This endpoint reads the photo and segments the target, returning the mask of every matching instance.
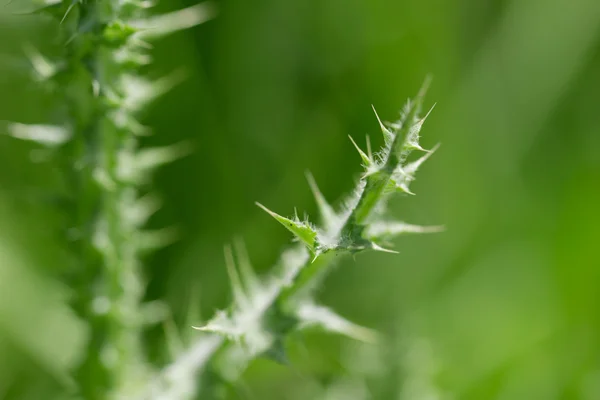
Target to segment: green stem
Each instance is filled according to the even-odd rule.
[[[228,267],[233,289],[233,302],[227,311],[219,313],[200,330],[226,335],[237,343],[247,343],[245,351],[226,341],[214,342],[214,336],[202,336],[191,349],[181,356],[165,371],[171,371],[184,364],[188,364],[188,371],[198,371],[210,364],[222,381],[235,380],[251,360],[265,354],[277,359],[282,360],[284,339],[292,331],[311,324],[319,324],[329,330],[365,340],[372,340],[373,332],[346,321],[327,308],[315,305],[311,290],[319,285],[338,256],[347,253],[354,253],[369,249],[384,250],[368,236],[363,235],[363,230],[369,227],[371,216],[377,207],[392,192],[387,190],[390,186],[409,193],[408,186],[420,164],[425,161],[429,154],[407,164],[408,155],[415,149],[422,149],[418,143],[418,135],[423,120],[417,121],[417,117],[425,90],[423,88],[414,102],[410,102],[404,111],[402,120],[389,131],[382,126],[387,144],[382,153],[382,160],[374,160],[359,149],[363,161],[367,164],[367,174],[359,184],[360,192],[350,209],[337,216],[324,201],[313,182],[313,191],[321,204],[322,214],[329,217],[324,230],[317,230],[309,223],[283,217],[258,204],[262,208],[297,237],[301,243],[284,251],[272,275],[260,283],[255,283],[243,251],[237,255],[246,279],[240,279],[232,254],[228,253]],[[197,357],[192,356],[195,348],[208,350]],[[225,370],[218,370],[222,360],[236,365],[228,365]],[[174,387],[167,384],[157,399]],[[169,382],[167,373],[163,372],[159,381]]]
[[[390,184],[393,173],[406,162],[406,159],[412,150],[406,148],[406,139],[410,131],[414,127],[413,122],[420,112],[420,106],[427,90],[429,83],[429,79],[422,87],[414,101],[410,102],[402,125],[395,135],[391,144],[385,164],[375,173],[366,177],[366,183],[356,206],[352,211],[341,230],[342,234],[348,234],[357,238],[361,236],[364,227],[375,208],[382,198],[385,190]]]
[[[55,78],[59,86],[65,89],[65,102],[68,110],[66,126],[71,127],[73,139],[62,149],[64,173],[76,212],[72,223],[77,233],[77,262],[72,271],[81,296],[75,307],[90,324],[91,333],[87,354],[77,373],[81,395],[87,399],[126,398],[143,379],[146,368],[141,338],[142,321],[140,307],[144,291],[135,241],[138,228],[128,223],[128,213],[135,206],[137,191],[134,183],[123,179],[120,173],[119,157],[132,157],[136,149],[136,138],[126,129],[114,123],[115,112],[128,113],[120,104],[114,104],[113,92],[117,94],[122,74],[136,72],[117,64],[114,55],[115,47],[125,45],[109,41],[106,33],[108,27],[118,24],[132,12],[131,6],[119,1],[96,1],[74,2],[67,0],[62,3],[59,10],[51,9],[62,22],[66,35],[66,54],[68,61],[63,69]]]

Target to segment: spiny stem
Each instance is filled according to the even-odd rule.
[[[86,92],[91,109],[86,125],[74,131],[72,148],[79,149],[77,161],[88,172],[79,175],[80,188],[96,187],[93,193],[79,192],[74,204],[89,202],[90,207],[81,207],[79,223],[90,228],[92,235],[82,237],[81,245],[88,249],[93,247],[99,256],[96,267],[88,276],[93,289],[87,317],[93,325],[91,343],[87,358],[80,373],[81,391],[88,398],[125,398],[140,381],[147,367],[141,341],[142,320],[140,307],[144,290],[135,240],[138,228],[127,223],[127,213],[134,208],[137,197],[136,183],[123,180],[119,173],[120,157],[132,157],[136,150],[136,139],[126,127],[119,127],[113,119],[116,112],[122,112],[127,119],[134,120],[133,116],[111,97],[125,73],[133,71],[118,64],[113,55],[114,49],[126,45],[126,37],[117,35],[113,31],[122,21],[138,11],[129,4],[114,1],[101,3],[93,2],[69,2],[63,20],[78,17],[77,29],[66,43],[70,53],[80,55],[72,60],[68,72],[78,71],[87,78],[80,84],[88,85]],[[96,371],[100,376],[101,385],[84,378],[91,371]],[[72,172],[76,177],[80,171],[76,170]],[[74,118],[81,120],[81,115]]]
[[[395,170],[406,161],[409,151],[403,149],[407,135],[414,127],[412,122],[420,111],[422,101],[426,93],[431,79],[427,79],[414,101],[408,103],[404,122],[398,131],[393,137],[393,141],[390,145],[391,150],[387,154],[387,158],[384,165],[377,174],[370,175],[366,177],[366,184],[361,194],[357,204],[343,226],[342,231],[348,234],[356,235],[360,235],[365,224],[375,207],[381,199],[383,192],[389,184]],[[390,131],[381,122],[377,115],[382,131]]]
[[[61,118],[53,125],[35,125],[11,124],[8,131],[16,138],[30,140],[53,149],[61,168],[70,207],[67,235],[75,250],[73,267],[68,271],[68,279],[78,290],[73,306],[90,324],[90,339],[88,351],[76,373],[79,383],[78,394],[87,399],[129,399],[147,385],[150,367],[145,358],[141,334],[147,322],[142,301],[145,290],[142,277],[140,255],[143,250],[162,246],[172,235],[145,232],[142,228],[157,206],[139,197],[139,189],[148,184],[147,175],[153,168],[174,160],[189,150],[179,145],[153,149],[139,149],[137,135],[148,131],[137,120],[138,114],[149,102],[169,89],[180,80],[181,73],[153,82],[147,82],[141,75],[141,68],[151,61],[146,42],[201,23],[213,15],[212,10],[203,4],[172,13],[150,18],[145,13],[151,2],[135,0],[55,0],[42,2],[29,11],[52,16],[62,32],[58,39],[64,47],[63,59],[52,62],[30,48],[26,50],[38,82],[63,97]]]
[[[418,142],[418,134],[424,119],[417,119],[426,89],[422,89],[414,102],[409,102],[399,122],[388,127],[380,123],[386,144],[375,160],[369,148],[367,154],[358,149],[366,170],[345,210],[338,212],[328,205],[310,174],[308,180],[320,210],[323,224],[320,228],[296,217],[286,218],[257,203],[266,212],[296,236],[300,243],[285,250],[273,272],[262,280],[256,280],[247,263],[245,251],[236,251],[242,274],[236,272],[235,261],[231,249],[225,253],[234,296],[231,306],[227,310],[219,312],[204,326],[197,329],[222,335],[230,340],[220,342],[211,347],[211,354],[202,353],[202,357],[191,358],[190,369],[198,370],[210,364],[222,381],[235,381],[251,360],[266,355],[278,361],[286,359],[283,342],[292,331],[317,326],[327,331],[372,341],[376,336],[374,332],[351,323],[325,307],[315,304],[312,289],[320,284],[338,255],[368,250],[387,251],[379,243],[402,233],[422,233],[438,231],[437,227],[423,227],[390,220],[384,213],[385,200],[394,192],[410,193],[409,186],[418,168],[432,152],[412,162],[406,160],[413,150],[423,150]],[[211,334],[200,338],[192,348],[208,348],[204,344],[215,339]],[[187,352],[181,357],[190,357]],[[240,280],[240,274],[247,277]],[[175,360],[174,366],[181,363]]]
[[[414,143],[406,142],[412,130],[420,129],[425,116],[421,121],[416,121],[423,100],[431,80],[427,79],[414,100],[409,101],[396,131],[392,132],[385,126],[377,116],[384,137],[389,141],[385,150],[383,164],[375,170],[370,170],[366,165],[367,171],[364,178],[365,182],[355,206],[349,210],[344,223],[332,236],[341,238],[349,238],[355,248],[346,248],[351,252],[370,247],[379,250],[385,250],[373,245],[371,240],[363,235],[374,209],[385,199],[385,192],[391,184],[395,185],[393,178],[402,168],[409,154],[416,148]],[[294,302],[293,298],[297,295],[301,295],[319,285],[333,259],[328,252],[323,252],[323,256],[304,266],[293,284],[284,289],[281,297],[280,306],[288,309]],[[367,157],[371,160],[366,162],[375,165],[376,161],[358,149],[362,158]],[[353,139],[352,144],[357,146]],[[327,255],[325,259],[320,259]]]

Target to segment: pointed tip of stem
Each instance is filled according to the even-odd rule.
[[[384,248],[380,246],[375,243],[372,243],[372,249],[376,251],[388,253],[393,254],[399,254],[399,252],[395,250]]]
[[[306,169],[304,173],[307,180],[311,188],[315,188],[317,187],[316,182],[313,175],[310,170]]]
[[[427,74],[421,87],[418,92],[417,97],[418,100],[422,100],[425,96],[430,86],[433,79],[433,77],[431,74]]]

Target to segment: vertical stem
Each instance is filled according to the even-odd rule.
[[[120,64],[115,56],[117,51],[128,46],[128,33],[122,30],[124,20],[140,12],[133,2],[112,0],[92,1],[76,1],[66,0],[50,11],[63,22],[67,62],[54,79],[65,93],[66,113],[66,125],[71,128],[74,137],[62,150],[63,170],[74,209],[70,229],[75,243],[76,261],[71,273],[78,295],[75,307],[90,324],[90,338],[88,351],[77,373],[81,395],[87,399],[126,399],[144,382],[147,370],[141,341],[142,319],[139,307],[144,293],[136,240],[138,226],[131,222],[130,213],[136,205],[137,191],[136,182],[123,176],[121,165],[123,159],[132,160],[137,149],[137,141],[129,128],[118,121],[132,121],[134,117],[125,105],[122,81],[124,74],[136,74],[136,66]]]

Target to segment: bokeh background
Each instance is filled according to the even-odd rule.
[[[317,333],[304,335],[289,346],[293,366],[282,366],[268,360],[256,360],[229,398],[249,399],[511,399],[600,399],[600,2],[596,0],[215,0],[219,15],[208,23],[157,42],[148,76],[159,77],[182,68],[189,79],[153,104],[143,120],[157,132],[145,144],[157,145],[189,140],[196,152],[158,171],[154,185],[165,205],[151,221],[153,227],[176,226],[182,239],[147,258],[148,300],[162,299],[171,308],[174,320],[185,331],[186,316],[194,309],[199,323],[231,300],[221,249],[236,236],[244,238],[256,269],[267,272],[291,237],[253,204],[256,200],[283,214],[292,214],[295,207],[314,216],[317,211],[303,174],[310,169],[327,198],[339,201],[351,188],[360,171],[360,159],[346,136],[350,134],[361,144],[368,133],[377,145],[382,142],[371,104],[385,120],[394,120],[406,98],[414,95],[427,75],[434,76],[426,106],[437,104],[422,132],[426,148],[441,142],[441,149],[423,166],[413,187],[418,196],[401,198],[392,204],[393,214],[406,222],[446,225],[445,233],[401,238],[395,244],[401,255],[364,254],[340,263],[319,293],[321,300],[352,320],[384,332],[386,339],[379,348]],[[42,194],[52,191],[53,183],[42,152],[34,146],[0,134],[0,399],[53,399],[61,393],[67,371],[83,350],[86,326],[68,307],[69,287],[59,276],[69,250],[55,234],[61,215]],[[0,120],[45,122],[56,100],[39,90],[22,55],[24,42],[52,52],[49,39],[58,28],[28,15],[17,17],[0,10]],[[160,364],[164,353],[164,337],[160,326],[147,333],[149,354]],[[172,10],[194,4],[190,1],[161,0],[157,10]]]

